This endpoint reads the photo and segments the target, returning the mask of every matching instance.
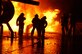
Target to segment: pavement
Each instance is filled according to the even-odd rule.
[[[44,47],[40,46],[38,46],[38,42],[36,37],[34,40],[34,47],[32,46],[32,42],[30,38],[26,38],[22,40],[24,41],[20,44],[18,42],[18,38],[15,38],[11,46],[11,43],[10,38],[6,39],[6,38],[2,40],[2,42],[0,44],[0,54],[60,54],[60,45],[61,41],[60,43],[61,39],[61,34],[53,33],[47,33],[45,36],[44,43]],[[39,43],[39,45],[40,45],[40,44]]]

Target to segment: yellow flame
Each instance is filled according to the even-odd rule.
[[[53,9],[55,10],[49,9],[50,10],[45,10],[42,12],[38,6],[35,6],[21,3],[12,1],[13,4],[15,9],[15,13],[12,19],[12,21],[11,19],[9,23],[15,33],[16,32],[18,31],[18,26],[16,26],[16,21],[18,17],[20,14],[21,13],[23,12],[25,15],[24,17],[27,19],[23,22],[25,22],[24,29],[24,33],[26,30],[27,25],[32,24],[32,22],[31,22],[33,18],[36,13],[39,15],[39,18],[43,17],[41,16],[46,16],[47,17],[46,21],[47,19],[48,25],[46,28],[46,31],[53,32],[57,31],[57,28],[55,28],[59,26],[59,21],[56,21],[55,18],[57,18],[58,15],[56,14],[59,14],[60,10],[58,9]],[[8,27],[7,29],[6,25],[4,25],[5,29],[4,27],[5,32],[7,30],[8,32]],[[29,30],[31,30],[30,28]]]
[[[58,15],[60,11],[58,9],[54,9],[54,11],[49,10],[44,13],[43,13],[47,18],[48,25],[46,29],[46,31],[50,31],[48,32],[52,31],[50,32],[55,32],[56,30],[55,26],[58,26],[59,24],[59,22],[54,20],[56,19],[54,18],[57,18],[57,13]]]

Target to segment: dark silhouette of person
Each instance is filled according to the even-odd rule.
[[[38,14],[36,14],[32,21],[33,27],[32,31],[31,32],[31,36],[33,36],[34,32],[34,31],[36,28],[38,32],[38,28],[40,19],[38,18]]]
[[[70,18],[70,25],[69,34],[71,34],[73,30],[73,35],[75,34],[76,22],[77,15],[75,13],[71,13]]]
[[[46,16],[43,16],[41,19],[40,24],[41,22],[40,26],[41,30],[40,29],[41,34],[42,44],[42,48],[44,46],[44,42],[45,34],[45,29],[47,25]]]
[[[40,35],[39,22],[40,24],[40,19],[38,18],[38,14],[36,14],[32,21],[33,27],[33,28],[31,32],[32,44],[35,42],[33,42],[34,38],[33,37],[34,31],[36,28],[38,35],[38,39]]]
[[[45,36],[45,29],[47,25],[46,16],[43,16],[41,19],[41,36]]]
[[[19,17],[17,18],[16,25],[19,26],[19,32],[18,30],[19,34],[18,32],[19,38],[22,38],[23,34],[24,24],[24,20],[27,18],[24,17],[24,13],[21,13]]]
[[[68,22],[69,14],[67,13],[63,13],[62,17],[61,18],[62,31],[62,33],[61,40],[62,38],[61,43],[61,48],[62,46],[61,50],[61,54],[67,54],[67,48],[68,44],[67,46],[68,38]]]
[[[62,34],[67,34],[68,32],[68,21],[69,15],[66,13],[64,13],[61,18],[61,21],[62,25],[61,23],[62,27]]]

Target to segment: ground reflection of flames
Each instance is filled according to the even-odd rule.
[[[60,10],[59,9],[54,9],[53,11],[52,9],[44,10],[42,11],[42,10],[40,10],[39,6],[33,6],[33,5],[23,4],[24,3],[12,2],[15,8],[15,13],[14,16],[11,21],[9,22],[14,31],[18,31],[18,27],[16,27],[16,20],[19,15],[19,14],[23,12],[25,14],[26,20],[25,20],[24,33],[27,30],[28,30],[26,27],[29,26],[30,29],[32,23],[31,22],[34,16],[36,13],[39,14],[39,18],[41,18],[42,16],[46,16],[47,17],[48,26],[47,26],[46,31],[49,31],[49,32],[56,32],[56,31],[59,31],[60,32],[60,30],[58,30],[60,28],[60,24],[59,21],[54,20],[57,18],[58,15],[57,14],[59,14]],[[7,30],[6,26],[4,29]],[[12,27],[13,25],[15,28]],[[29,25],[30,25],[30,26]]]

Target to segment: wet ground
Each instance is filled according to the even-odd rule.
[[[40,46],[38,46],[38,42],[36,38],[34,40],[34,47],[32,47],[32,42],[30,38],[26,38],[22,40],[24,41],[20,44],[18,42],[18,38],[14,39],[13,44],[12,42],[12,46],[11,43],[10,38],[6,39],[6,38],[2,40],[2,43],[0,43],[0,54],[59,54],[60,52],[60,41],[61,37],[60,39],[61,35],[60,34],[54,33],[50,33],[46,34],[46,36],[44,40],[44,47]]]

